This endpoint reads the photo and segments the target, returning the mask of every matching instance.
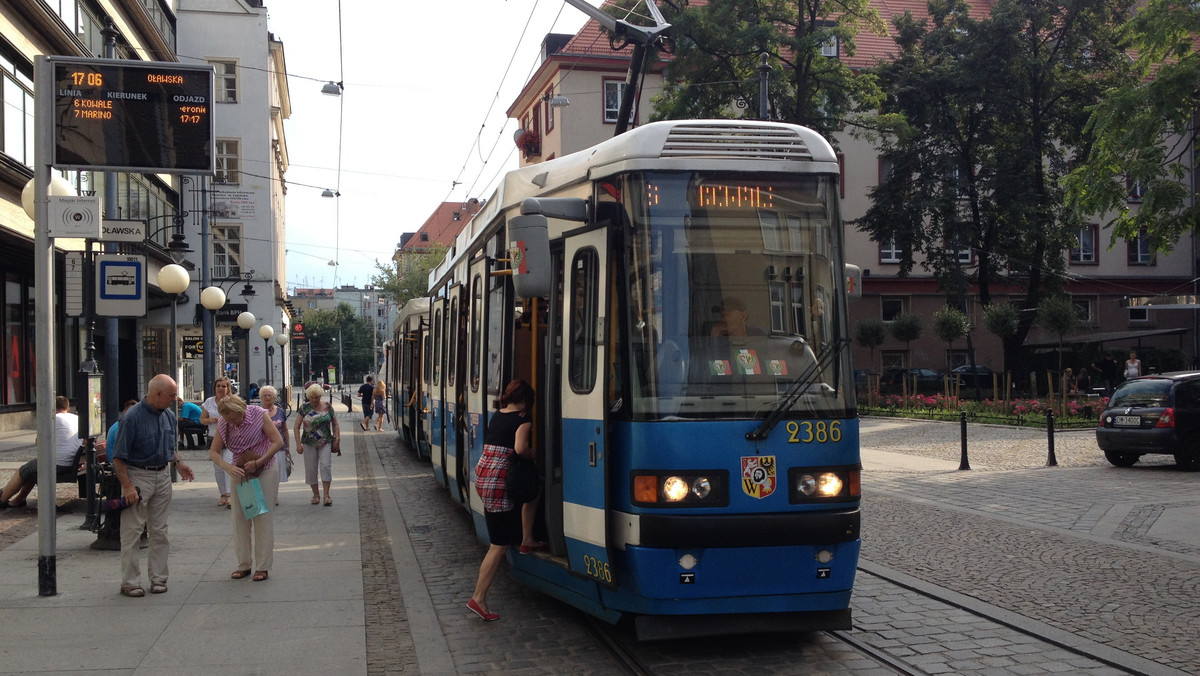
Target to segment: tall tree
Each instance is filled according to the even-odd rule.
[[[1144,228],[1153,247],[1170,252],[1182,235],[1195,231],[1200,224],[1200,207],[1195,199],[1194,169],[1197,137],[1196,111],[1200,109],[1200,56],[1196,39],[1200,32],[1200,4],[1177,0],[1150,0],[1124,25],[1123,32],[1137,57],[1132,75],[1119,86],[1111,89],[1093,109],[1088,129],[1095,137],[1086,161],[1068,179],[1068,195],[1081,209],[1094,214],[1113,213],[1111,241],[1119,237],[1134,238]],[[1140,206],[1132,210],[1129,205],[1131,190],[1140,191]]]
[[[309,369],[315,377],[324,374],[326,366],[340,366],[341,370],[337,377],[339,383],[352,382],[364,374],[375,371],[374,350],[376,338],[373,334],[373,321],[358,314],[349,303],[341,302],[332,310],[315,309],[304,312],[305,333],[308,341],[303,359],[311,358]]]
[[[996,0],[988,17],[974,20],[962,0],[931,0],[929,21],[907,14],[895,20],[900,55],[876,69],[888,97],[879,117],[876,139],[891,171],[871,193],[872,205],[858,225],[878,242],[894,242],[901,251],[901,275],[909,274],[918,262],[954,297],[966,297],[969,284],[975,283],[981,304],[990,305],[996,285],[1015,285],[1023,291],[1020,308],[1033,310],[1044,295],[1060,288],[1065,262],[1063,251],[1074,244],[1081,217],[1064,203],[1060,184],[1083,141],[1086,111],[1127,68],[1117,33],[1119,18],[1127,11],[1131,0]],[[1036,313],[1020,312],[1017,331],[1004,339],[1005,365],[1012,369]]]
[[[440,243],[434,243],[426,251],[405,253],[385,265],[377,260],[375,264],[377,273],[371,278],[378,291],[398,307],[402,307],[408,300],[426,295],[428,291],[428,276],[431,270],[443,261],[448,248]]]
[[[772,119],[803,124],[831,138],[855,109],[872,109],[881,99],[874,75],[855,73],[834,55],[853,55],[856,36],[865,29],[883,34],[887,29],[870,0],[709,0],[706,4],[691,6],[675,1],[661,9],[671,25],[676,49],[664,75],[664,92],[655,99],[654,119],[718,118],[758,117],[760,54],[769,54],[769,107]],[[639,2],[617,3],[631,8]]]

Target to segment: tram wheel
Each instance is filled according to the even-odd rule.
[[[1200,434],[1193,432],[1185,437],[1181,442],[1174,455],[1176,464],[1181,469],[1185,471],[1200,471]]]
[[[1135,464],[1140,458],[1140,454],[1130,453],[1124,453],[1113,451],[1105,451],[1105,458],[1113,465],[1119,467],[1129,467]]]

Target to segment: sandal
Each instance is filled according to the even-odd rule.
[[[224,494],[220,496],[217,506],[222,507],[230,505],[230,495]]]
[[[246,577],[251,575],[251,570],[235,570],[231,575],[231,579],[242,579]]]
[[[368,431],[368,427],[366,423],[364,422],[360,422],[360,426],[363,430],[364,431]]]
[[[314,495],[311,500],[311,504],[314,505],[320,504],[320,497],[316,495]]]
[[[159,594],[164,593],[168,591],[168,585],[164,582],[155,582],[151,584],[151,590],[150,590],[152,594]]]
[[[145,595],[144,589],[139,586],[123,586],[119,589],[121,594],[128,597],[139,598]]]
[[[252,579],[254,581],[263,581],[267,580],[269,575],[268,571],[260,570],[255,572]]]
[[[324,506],[332,506],[332,500],[330,497],[326,497],[324,501]]]

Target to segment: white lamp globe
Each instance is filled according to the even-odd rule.
[[[61,176],[57,173],[53,173],[51,178],[50,187],[50,194],[56,196],[72,196],[76,195],[76,191],[74,187]],[[35,219],[35,180],[31,179],[25,186],[22,191],[21,199],[23,208],[30,219]]]
[[[280,346],[286,345],[289,341],[289,336],[285,333],[281,331],[281,332],[274,336],[276,341]]]
[[[245,330],[248,330],[253,327],[256,321],[256,317],[249,311],[245,311],[239,314],[236,321],[239,327]]]
[[[215,311],[220,309],[224,306],[226,299],[225,293],[219,287],[211,286],[202,290],[200,296],[201,304],[210,311]]]
[[[274,333],[274,329],[269,324],[263,324],[259,329],[259,334],[264,340],[268,340],[272,337]]]
[[[185,268],[177,264],[169,264],[161,268],[158,274],[158,283],[162,291],[168,294],[176,295],[185,292],[190,284],[190,278],[189,274]]]

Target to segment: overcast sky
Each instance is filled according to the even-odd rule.
[[[517,167],[512,136],[517,124],[504,113],[537,65],[540,44],[548,32],[575,33],[587,17],[561,0],[437,0],[432,2],[352,0],[267,0],[269,30],[284,44],[293,114],[284,124],[290,162],[287,178],[287,278],[288,288],[370,284],[375,260],[388,261],[402,233],[416,231],[441,202],[488,197],[500,171]],[[324,81],[342,81],[346,87],[341,99],[320,94]],[[321,198],[322,188],[339,190],[341,198]],[[339,51],[339,3],[343,46]],[[587,0],[596,7],[602,0]]]

